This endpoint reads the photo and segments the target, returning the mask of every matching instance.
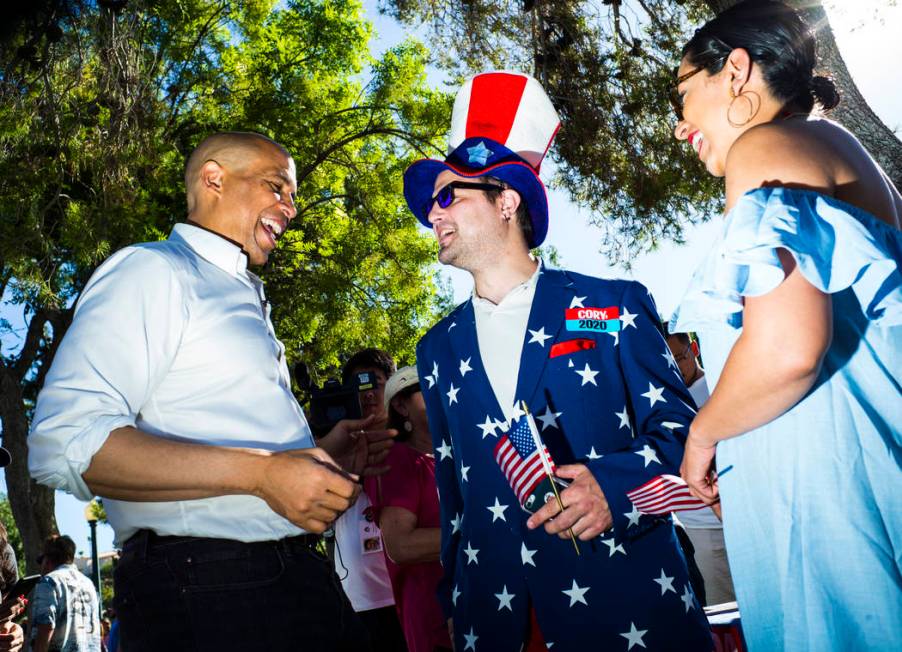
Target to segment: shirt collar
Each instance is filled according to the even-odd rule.
[[[204,259],[232,275],[247,276],[247,256],[242,249],[224,237],[200,227],[187,223],[178,223],[173,228],[170,239],[182,241]]]
[[[518,304],[520,300],[524,300],[531,304],[534,292],[538,279],[544,268],[544,262],[540,257],[536,270],[527,280],[511,289],[501,300],[497,305],[489,300],[479,296],[476,292],[475,285],[472,291],[472,302],[475,308],[491,311],[497,308],[504,307],[508,307]]]

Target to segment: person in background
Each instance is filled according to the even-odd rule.
[[[683,528],[692,545],[694,561],[703,579],[706,605],[714,605],[735,601],[735,594],[729,568],[723,534],[723,523],[713,510],[709,507],[704,509],[679,511],[674,514]],[[667,334],[666,340],[681,375],[697,407],[701,408],[709,397],[704,371],[700,363],[698,342],[685,333]],[[665,333],[669,332],[665,323]]]
[[[699,332],[712,394],[690,426],[681,472],[695,495],[711,505],[722,500],[725,541],[749,652],[891,650],[902,648],[902,426],[900,415],[902,375],[902,196],[850,131],[818,114],[840,101],[833,82],[815,74],[816,36],[795,10],[780,2],[738,2],[701,27],[686,44],[676,77],[677,138],[689,143],[711,175],[725,178],[726,197],[722,231],[698,269],[672,321],[674,332]]]
[[[403,652],[405,648],[404,637],[395,607],[395,600],[383,552],[383,542],[369,497],[361,492],[355,503],[335,522],[335,570],[352,605],[368,631],[375,652]],[[365,372],[372,374],[374,382],[368,389],[361,389],[359,396],[362,417],[372,419],[371,428],[386,428],[387,416],[383,398],[387,379],[395,370],[394,360],[387,352],[374,348],[367,348],[353,354],[342,368],[342,383],[346,386],[355,382],[358,374]]]
[[[0,613],[0,652],[16,652],[22,649],[24,642],[24,633],[21,626],[11,621],[24,610],[24,602],[20,601],[9,602],[5,613]],[[0,581],[2,585],[0,589],[0,598],[6,598],[9,590],[18,580],[18,566],[14,550],[8,540],[8,532],[4,524],[0,521],[0,537],[5,544],[0,554]],[[0,468],[8,466],[12,462],[10,452],[0,445]]]
[[[452,649],[449,634],[436,593],[443,572],[439,560],[441,542],[440,511],[435,476],[435,462],[426,411],[415,366],[401,368],[390,377],[385,389],[384,404],[389,416],[389,426],[399,433],[386,461],[390,468],[386,474],[366,479],[365,489],[373,504],[385,545],[385,553],[395,599],[409,652],[435,652]]]
[[[78,570],[74,563],[76,545],[69,536],[53,535],[47,539],[39,560],[43,576],[34,588],[30,625],[30,651],[35,652],[101,652],[101,626],[98,612],[99,604],[95,588],[90,579]]]

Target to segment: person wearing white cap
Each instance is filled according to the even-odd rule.
[[[451,648],[448,630],[435,592],[443,573],[439,562],[440,542],[440,513],[435,477],[435,463],[425,406],[416,367],[409,366],[400,369],[390,377],[385,387],[384,402],[389,418],[389,426],[399,433],[386,461],[390,469],[386,474],[366,479],[365,489],[373,504],[384,541],[388,570],[409,652],[435,652]]]
[[[544,240],[548,229],[548,205],[538,168],[560,123],[553,105],[536,79],[520,73],[490,72],[468,79],[456,98],[447,159],[416,161],[404,174],[404,194],[412,213],[436,235],[440,261],[472,273],[474,294],[433,327],[417,346],[417,362],[433,442],[441,511],[443,580],[438,593],[458,650],[508,652],[552,649],[559,651],[652,649],[691,652],[713,648],[710,630],[692,589],[670,517],[645,515],[631,503],[626,493],[663,474],[677,474],[687,429],[695,411],[667,348],[653,302],[644,286],[630,281],[608,281],[547,267],[529,255]],[[568,485],[555,500],[545,466]],[[539,421],[534,433],[523,409],[524,404]]]

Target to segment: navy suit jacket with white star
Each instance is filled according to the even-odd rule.
[[[532,604],[545,641],[558,651],[653,649],[686,652],[713,648],[707,623],[690,586],[687,569],[669,517],[640,516],[625,493],[661,473],[678,474],[688,426],[694,415],[693,403],[664,340],[655,306],[645,287],[636,282],[604,280],[546,267],[539,276],[526,333],[510,333],[524,341],[515,397],[527,403],[556,464],[585,463],[604,492],[613,516],[613,527],[595,540],[581,543],[578,557],[571,541],[526,527],[527,517],[492,454],[507,424],[482,364],[471,301],[462,304],[424,335],[417,348],[418,370],[436,453],[436,474],[442,514],[442,562],[445,575],[438,594],[446,614],[453,617],[456,650],[519,652]],[[566,330],[565,309],[577,307],[620,307],[622,328],[619,334]],[[553,344],[573,339],[594,340],[595,347],[549,357]]]

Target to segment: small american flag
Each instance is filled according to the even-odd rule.
[[[666,514],[673,511],[678,511],[702,509],[708,505],[692,495],[686,483],[679,477],[671,475],[660,475],[637,487],[626,494],[633,504],[640,512],[651,515],[657,515]]]
[[[509,433],[501,436],[494,449],[496,461],[504,474],[522,506],[538,486],[547,476],[538,450],[534,442],[528,421],[529,415],[524,413],[515,423]],[[551,465],[552,472],[556,469],[547,449],[543,443],[542,448]]]

